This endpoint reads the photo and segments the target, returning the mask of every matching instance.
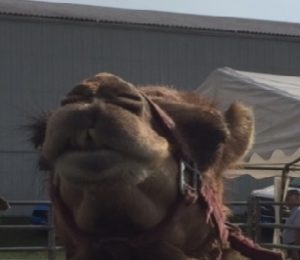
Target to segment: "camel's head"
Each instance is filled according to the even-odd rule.
[[[161,222],[181,195],[179,194],[178,159],[176,155],[179,149],[178,144],[170,137],[166,128],[155,114],[147,98],[153,101],[175,122],[176,129],[204,176],[204,180],[207,178],[215,192],[221,194],[221,172],[242,157],[251,145],[253,134],[253,119],[251,111],[240,103],[233,104],[225,114],[217,110],[213,104],[195,93],[181,92],[170,88],[155,86],[137,87],[114,75],[101,73],[84,81],[69,92],[58,109],[49,113],[45,118],[39,120],[34,129],[33,141],[35,146],[40,148],[41,164],[52,173],[54,185],[58,188],[61,198],[74,215],[75,221],[80,229],[91,232],[101,229],[108,233],[119,234],[138,233],[151,228]]]

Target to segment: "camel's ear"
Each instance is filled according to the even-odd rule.
[[[237,102],[232,104],[226,112],[225,117],[226,123],[229,130],[229,138],[228,138],[224,149],[223,162],[226,166],[227,165],[233,164],[240,159],[249,151],[252,146],[254,138],[255,126],[254,121],[254,117],[253,113],[251,109],[242,104]]]
[[[161,106],[172,118],[175,121],[176,127],[185,143],[188,147],[194,160],[196,161],[200,169],[206,169],[214,164],[220,157],[222,153],[221,153],[220,149],[226,141],[228,136],[228,130],[223,115],[214,108],[209,106],[205,107],[194,105],[176,103],[171,104],[161,104]]]
[[[252,145],[254,137],[254,117],[251,109],[239,103],[235,103],[226,111],[224,115],[220,112],[212,105],[193,105],[185,103],[170,103],[160,102],[159,104],[173,119],[179,132],[191,151],[193,159],[197,161],[199,167],[203,169],[209,167],[218,165],[219,169],[226,168],[233,164],[238,160],[245,155]]]

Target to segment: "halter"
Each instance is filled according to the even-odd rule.
[[[201,173],[197,166],[196,161],[192,160],[192,156],[188,146],[184,141],[180,134],[177,130],[176,125],[173,119],[163,110],[160,107],[144,94],[142,95],[148,103],[152,113],[153,117],[159,122],[161,127],[164,129],[167,139],[176,145],[177,153],[174,155],[179,165],[179,190],[181,194],[185,197],[187,201],[195,202],[198,198],[198,193],[200,185],[201,177]]]
[[[240,229],[231,224],[225,223],[226,219],[225,215],[216,196],[211,189],[206,183],[202,181],[202,176],[200,171],[198,168],[196,163],[192,157],[188,147],[178,132],[174,121],[161,108],[145,95],[144,96],[151,108],[153,115],[157,117],[161,124],[166,130],[169,136],[174,142],[179,150],[180,166],[180,175],[179,190],[188,202],[193,203],[199,202],[205,205],[207,209],[206,218],[207,224],[211,219],[218,229],[220,247],[227,246],[225,245],[229,242],[232,248],[241,253],[241,254],[254,260],[258,259],[271,260],[282,260],[284,259],[282,254],[262,248],[243,235],[242,234]],[[190,173],[192,182],[189,184],[186,177]],[[221,250],[215,260],[221,259],[222,254]]]
[[[197,203],[203,204],[206,211],[206,219],[207,223],[212,222],[217,229],[218,235],[219,253],[213,258],[217,260],[221,259],[222,253],[222,248],[228,247],[228,242],[233,249],[240,252],[241,254],[254,260],[258,259],[271,260],[284,260],[281,254],[264,249],[255,244],[250,240],[243,236],[238,228],[225,224],[226,218],[220,203],[211,188],[202,179],[202,175],[191,155],[189,148],[177,130],[175,123],[170,116],[148,97],[144,94],[141,94],[148,103],[153,116],[164,130],[167,137],[173,143],[177,145],[177,153],[174,155],[179,165],[179,191],[184,199],[174,207],[172,211],[167,214],[166,218],[153,229],[142,235],[130,238],[119,237],[99,238],[83,231],[79,229],[75,221],[72,213],[67,207],[63,201],[58,190],[54,185],[53,176],[51,173],[49,193],[57,214],[63,219],[67,229],[78,242],[84,244],[92,244],[101,251],[104,247],[104,254],[110,255],[114,259],[121,259],[111,250],[109,250],[109,246],[118,244],[121,249],[128,250],[128,248],[135,248],[153,241],[163,232],[168,223],[187,206]]]

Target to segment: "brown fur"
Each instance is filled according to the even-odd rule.
[[[73,89],[62,102],[62,106],[50,114],[35,127],[33,140],[36,147],[41,147],[41,159],[54,176],[53,181],[64,203],[74,217],[76,224],[81,231],[98,237],[115,236],[135,237],[146,234],[164,220],[182,198],[178,190],[178,163],[173,156],[178,148],[170,140],[150,111],[149,105],[140,93],[144,93],[156,103],[175,121],[177,129],[183,138],[199,168],[204,173],[204,180],[212,189],[221,204],[223,199],[223,181],[222,172],[245,154],[251,145],[253,136],[253,118],[251,110],[239,103],[233,104],[225,114],[218,111],[213,103],[195,93],[178,91],[167,87],[156,86],[136,87],[111,74],[102,73],[84,81]],[[130,257],[124,253],[120,259],[142,259],[181,260],[204,259],[213,253],[216,236],[216,229],[205,220],[206,216],[202,206],[198,203],[187,207],[165,224],[160,236],[150,243],[145,243],[134,249]],[[98,251],[89,244],[79,243],[66,227],[63,217],[57,212],[56,219],[58,235],[66,247],[68,259],[78,260],[95,259],[110,259],[104,252]],[[223,259],[239,259],[229,254],[225,249]],[[122,246],[113,245],[113,252],[123,251]]]

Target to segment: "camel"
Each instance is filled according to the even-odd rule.
[[[73,88],[62,101],[60,107],[40,117],[32,126],[32,142],[40,154],[39,166],[49,172],[49,193],[54,206],[56,231],[66,250],[66,258],[73,260],[154,260],[248,259],[251,254],[239,253],[234,247],[235,241],[249,248],[253,248],[266,254],[262,259],[283,259],[277,254],[268,252],[253,245],[237,231],[225,224],[228,210],[223,203],[223,173],[245,155],[253,143],[254,129],[254,119],[251,109],[238,102],[232,104],[225,113],[220,112],[214,103],[207,98],[193,92],[181,91],[165,86],[136,86],[115,75],[108,73],[100,73],[85,80]]]

